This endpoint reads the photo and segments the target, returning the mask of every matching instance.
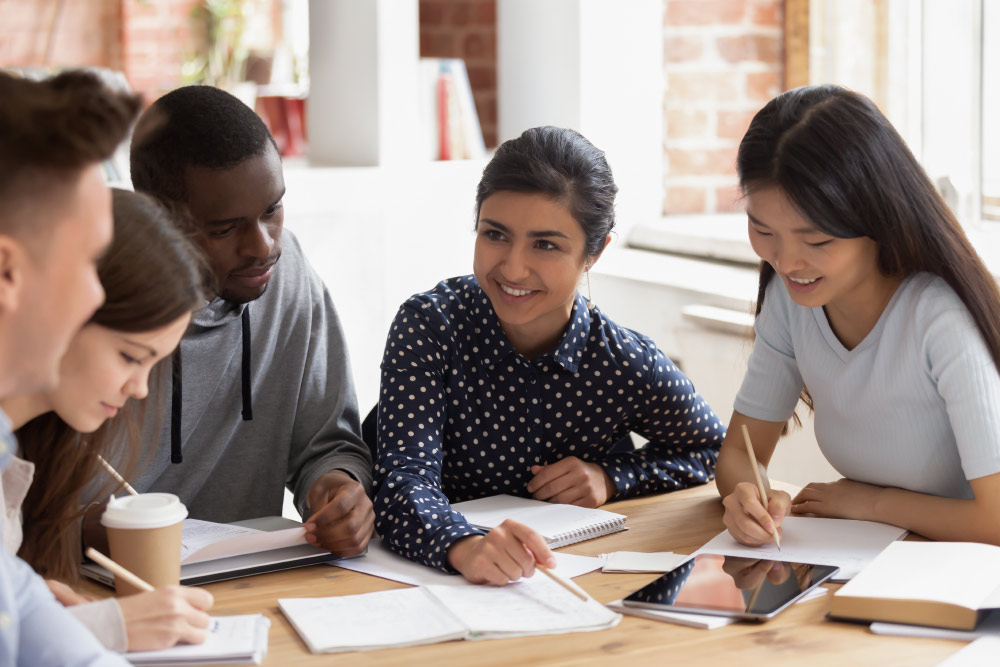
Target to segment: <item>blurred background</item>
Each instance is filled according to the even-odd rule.
[[[177,86],[199,83],[226,88],[256,110],[268,124],[285,159],[287,228],[299,236],[334,297],[347,333],[362,415],[376,402],[382,347],[389,322],[403,299],[447,277],[471,272],[474,189],[492,148],[535,124],[573,126],[606,152],[620,188],[617,237],[592,273],[593,298],[617,321],[651,336],[684,369],[724,421],[728,419],[749,351],[757,261],[749,247],[734,166],[737,144],[755,112],[777,93],[802,84],[839,83],[871,96],[899,129],[996,274],[1000,268],[1000,4],[997,0],[149,0],[0,0],[0,66],[38,75],[64,67],[101,67],[150,101]],[[798,484],[837,477],[816,448],[809,419],[776,453],[771,476]],[[127,160],[118,160],[112,177],[127,185]]]

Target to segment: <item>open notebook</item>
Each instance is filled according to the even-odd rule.
[[[161,650],[130,652],[124,655],[133,665],[151,666],[200,665],[232,664],[237,665],[260,664],[267,653],[270,621],[261,614],[239,616],[213,617],[204,643],[191,645],[184,644]]]
[[[498,495],[452,504],[453,509],[463,514],[471,524],[484,530],[492,529],[507,519],[513,519],[528,526],[543,536],[550,547],[556,548],[624,530],[627,516],[603,510],[585,508],[572,505],[551,503],[507,495]]]
[[[584,602],[540,573],[530,579],[502,587],[482,586],[428,586],[335,597],[278,599],[279,607],[313,653],[356,651],[420,645],[462,639],[484,639],[600,630],[616,626],[621,617],[591,598]]]

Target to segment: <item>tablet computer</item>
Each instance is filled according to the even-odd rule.
[[[623,599],[624,606],[669,611],[717,615],[757,621],[763,621],[771,618],[836,573],[838,567],[800,563],[708,554],[698,555]]]
[[[181,566],[180,585],[198,585],[281,570],[337,561],[338,556],[309,544],[302,544],[294,546],[194,563]],[[235,522],[233,524],[266,531],[278,530],[298,526],[298,522],[280,517],[263,517],[256,519]],[[81,572],[84,576],[109,586],[114,586],[114,578],[111,572],[94,562],[88,561],[81,565]]]

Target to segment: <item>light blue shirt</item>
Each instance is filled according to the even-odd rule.
[[[0,665],[21,665],[26,667],[61,666],[125,666],[129,664],[122,656],[107,651],[87,629],[57,602],[42,579],[22,560],[0,549]],[[17,449],[10,421],[0,409],[0,471],[7,466]]]
[[[835,335],[822,308],[808,308],[794,304],[781,280],[772,280],[766,291],[763,309],[755,324],[756,338],[747,373],[734,407],[745,416],[768,421],[783,421],[790,418],[803,385],[808,387],[815,406],[815,432],[820,448],[833,467],[845,477],[862,482],[951,498],[972,498],[970,480],[1000,472],[1000,374],[967,308],[943,279],[923,272],[904,279],[872,330],[856,348],[847,350]]]

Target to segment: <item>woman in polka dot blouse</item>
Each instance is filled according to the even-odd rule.
[[[577,286],[610,240],[616,187],[603,153],[574,131],[541,126],[501,145],[478,185],[474,275],[449,279],[403,303],[391,327],[383,356],[375,474],[376,528],[389,548],[425,565],[461,573],[473,582],[500,584],[533,574],[534,562],[555,565],[542,537],[511,520],[485,535],[451,507],[450,503],[504,493],[596,508],[609,500],[679,489],[711,480],[725,429],[685,376],[647,337],[617,325],[577,292]],[[650,441],[640,449],[614,447],[615,443],[634,430]]]

